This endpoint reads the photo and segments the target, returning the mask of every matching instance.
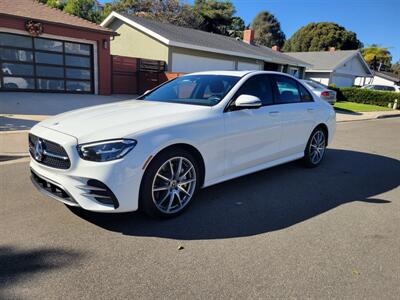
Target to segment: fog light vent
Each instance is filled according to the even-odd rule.
[[[87,185],[83,186],[79,186],[77,187],[85,191],[85,193],[82,193],[83,196],[90,197],[103,204],[109,205],[113,205],[115,209],[119,207],[119,203],[117,199],[113,193],[105,184],[100,181],[94,179],[90,179],[87,181]]]

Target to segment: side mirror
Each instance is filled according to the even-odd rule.
[[[235,107],[240,108],[256,109],[262,106],[262,102],[261,101],[258,97],[250,95],[242,94],[244,95],[240,95],[236,100],[234,104]]]

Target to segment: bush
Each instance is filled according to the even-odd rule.
[[[396,98],[400,104],[400,93],[392,92],[376,91],[365,89],[351,87],[347,88],[341,88],[329,87],[337,92],[337,101],[347,101],[366,104],[376,105],[383,106],[387,107],[389,103],[394,103]]]

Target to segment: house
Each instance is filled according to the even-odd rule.
[[[119,34],[111,42],[111,54],[114,55],[164,61],[168,72],[186,73],[198,71],[217,70],[265,70],[282,71],[293,74],[299,77],[303,76],[305,68],[308,64],[300,60],[266,47],[253,45],[254,32],[250,30],[244,31],[244,41],[221,35],[162,23],[145,18],[113,12],[102,22],[101,26],[111,29]]]
[[[390,72],[382,71],[374,71],[373,73],[373,77],[371,83],[371,84],[388,85],[388,86],[399,85],[400,87],[400,76]]]
[[[335,51],[335,49],[331,47],[330,51],[314,52],[297,52],[285,53],[289,56],[301,60],[310,64],[311,66],[307,68],[305,78],[317,81],[325,85],[334,84],[339,87],[349,87],[354,85],[356,77],[369,77],[373,75],[368,65],[362,56],[359,50],[341,50]]]
[[[100,26],[80,18],[31,0],[0,0],[0,7],[0,91],[33,91],[110,94],[111,90],[111,83],[110,40],[115,34],[112,30]]]

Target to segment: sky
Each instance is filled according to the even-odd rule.
[[[373,43],[383,47],[388,47],[393,57],[392,64],[400,60],[400,0],[289,0],[231,0],[237,9],[236,15],[245,20],[246,25],[250,23],[257,13],[263,10],[271,12],[280,21],[282,29],[288,38],[301,27],[306,25],[311,22],[334,22],[357,34],[358,39],[366,46]],[[195,0],[187,0],[184,2],[193,3]],[[104,0],[100,2],[108,2]]]
[[[400,0],[333,0],[329,1],[325,0],[232,0],[237,12],[236,14],[245,20],[246,25],[250,23],[256,14],[260,11],[267,10],[273,14],[280,21],[282,29],[288,38],[301,27],[311,22],[320,22],[324,21],[337,23],[347,29],[356,33],[359,40],[366,46],[374,43],[380,46],[389,48],[393,58],[392,64],[400,60]]]

